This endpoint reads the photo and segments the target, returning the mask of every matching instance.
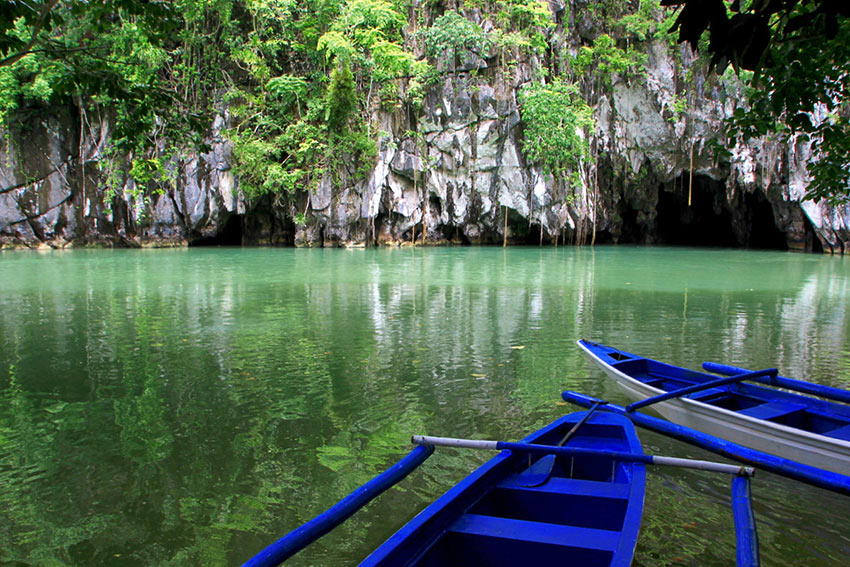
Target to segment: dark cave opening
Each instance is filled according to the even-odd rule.
[[[662,244],[701,247],[737,247],[763,249],[786,250],[788,246],[784,234],[777,228],[771,205],[760,191],[742,194],[734,218],[727,200],[725,187],[722,182],[702,176],[694,176],[689,204],[689,178],[684,174],[669,187],[659,188],[656,221],[657,241]]]
[[[525,237],[521,240],[514,241],[516,244],[527,245],[539,245],[541,242],[546,243],[550,243],[545,232],[541,241],[541,228],[539,224],[532,223],[527,227]]]
[[[508,240],[511,243],[517,245],[536,245],[540,243],[540,235],[541,229],[540,224],[531,221],[523,216],[513,208],[507,208],[508,218],[507,217]],[[544,234],[544,242],[548,242],[547,235]]]
[[[623,244],[638,244],[643,242],[643,232],[637,221],[637,211],[631,208],[627,208],[620,211],[620,216],[622,220],[622,224],[620,234],[618,239],[618,243]]]
[[[190,241],[189,246],[193,247],[216,246],[242,246],[243,242],[243,225],[244,215],[234,214],[229,215],[225,223],[215,235],[206,237],[198,238]]]
[[[731,215],[725,206],[725,192],[718,182],[697,176],[694,180],[690,203],[688,203],[688,180],[686,176],[673,183],[673,190],[659,189],[657,207],[656,226],[659,242],[663,244],[702,247],[735,247],[740,245],[735,236]]]
[[[761,191],[752,192],[743,195],[743,210],[747,213],[748,220],[749,234],[745,245],[749,248],[779,250],[784,250],[788,248],[787,241],[784,234],[776,227],[772,206]]]

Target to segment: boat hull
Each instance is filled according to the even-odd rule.
[[[793,427],[765,419],[761,419],[689,398],[678,398],[657,403],[651,407],[669,421],[750,448],[811,466],[845,475],[850,471],[850,442]],[[645,360],[665,368],[684,373],[688,378],[713,379],[717,377],[667,365],[615,349],[586,341],[577,341],[579,345],[593,362],[612,378],[630,399],[639,400],[661,394],[669,390],[647,384],[615,366],[630,359]],[[748,385],[747,394],[769,392],[783,403],[800,405],[813,404],[813,413],[828,415],[829,403],[801,396]],[[834,416],[837,420],[845,419],[848,413],[846,407],[837,406],[838,415]],[[727,390],[733,395],[737,390],[737,386],[732,386]],[[620,360],[610,358],[613,352]]]
[[[393,566],[418,567],[465,565],[522,566],[529,562],[613,567],[630,565],[639,529],[643,506],[645,473],[643,464],[614,462],[600,456],[557,458],[550,480],[539,486],[525,486],[523,471],[529,467],[529,456],[503,451],[464,479],[398,531],[361,563],[361,567]],[[642,453],[640,444],[629,420],[617,415],[597,411],[578,430],[566,446]],[[554,445],[586,412],[580,412],[561,419],[522,440],[527,443]]]

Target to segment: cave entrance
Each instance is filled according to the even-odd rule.
[[[694,178],[690,206],[688,202],[688,176],[682,176],[674,182],[672,191],[659,188],[658,197],[656,223],[659,242],[663,244],[700,247],[739,247],[732,224],[732,219],[725,204],[726,199],[723,187],[716,181],[698,176]]]
[[[544,230],[537,219],[531,220],[523,216],[514,209],[508,207],[508,242],[515,245],[531,245],[538,246],[542,244],[553,244],[555,237],[560,237],[560,231],[552,234]],[[501,230],[492,236],[494,243],[501,243],[505,234]],[[500,223],[504,223],[504,215],[499,218]],[[502,216],[504,213],[504,207],[502,207]]]
[[[751,193],[744,194],[742,210],[747,215],[749,231],[746,235],[746,240],[745,244],[748,248],[782,250],[788,249],[787,241],[783,232],[778,229],[775,222],[772,206],[761,191],[756,191]]]
[[[500,207],[502,216],[507,209],[507,215],[508,239],[512,244],[537,244],[539,241],[540,230],[538,225],[535,231],[528,219],[524,217],[513,208]],[[501,216],[500,224],[504,222],[504,217]]]
[[[727,201],[725,187],[721,182],[702,176],[694,176],[690,206],[688,202],[688,175],[683,175],[673,183],[673,189],[660,188],[658,197],[656,227],[659,243],[671,245],[702,247],[737,247],[786,250],[787,244],[784,234],[777,228],[771,204],[760,191],[742,194],[734,219]]]
[[[630,207],[621,207],[620,214],[622,221],[622,228],[618,239],[618,243],[625,244],[638,244],[643,242],[645,237],[641,228],[638,223],[638,211]]]
[[[216,246],[241,246],[243,242],[243,220],[244,215],[234,214],[229,216],[220,229],[215,235],[196,239],[191,241],[189,245],[193,247]]]

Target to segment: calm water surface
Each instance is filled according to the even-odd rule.
[[[363,250],[213,249],[0,254],[0,566],[236,566],[279,536],[306,521],[405,454],[411,433],[515,440],[573,408],[559,403],[559,391],[569,388],[624,403],[618,389],[588,364],[573,342],[583,337],[694,368],[707,359],[749,367],[778,366],[784,374],[850,388],[850,260],[834,257],[748,251],[597,247],[591,248],[479,248]],[[727,566],[735,563],[728,479],[697,472],[651,471],[645,516],[635,566]],[[843,566],[850,563],[850,500],[761,472],[753,486],[764,566]],[[351,566],[486,456],[440,449],[419,471],[288,565]],[[647,451],[711,459],[707,453],[642,431]]]

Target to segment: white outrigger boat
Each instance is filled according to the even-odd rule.
[[[850,474],[850,392],[843,390],[779,376],[776,368],[752,372],[739,368],[713,363],[704,363],[702,368],[726,377],[695,371],[667,364],[590,341],[580,340],[578,344],[603,371],[616,380],[630,398],[638,401],[626,407],[628,412],[650,405],[661,415],[672,422],[740,445],[802,464],[845,475]],[[796,391],[801,393],[779,390],[765,385]],[[757,382],[761,384],[748,384],[743,381]]]

